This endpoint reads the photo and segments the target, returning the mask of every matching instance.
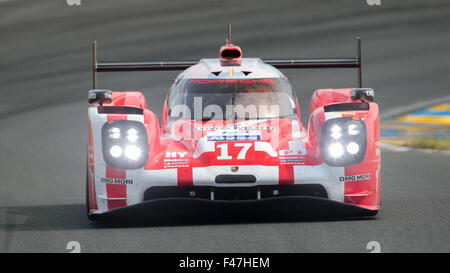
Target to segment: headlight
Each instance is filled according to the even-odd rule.
[[[106,163],[112,167],[123,169],[136,169],[141,168],[146,164],[148,157],[148,140],[146,128],[143,124],[137,121],[125,120],[116,120],[112,121],[105,123],[102,129],[102,143],[103,155]]]
[[[331,135],[333,138],[337,140],[338,139],[342,136],[342,128],[336,124],[332,126],[330,130],[331,131]]]
[[[358,164],[364,160],[366,149],[367,137],[365,123],[359,119],[355,119],[348,117],[350,118],[339,118],[327,120],[323,125],[322,129],[320,142],[322,158],[325,163],[332,166],[346,166]]]
[[[359,145],[357,143],[353,142],[352,142],[347,145],[347,151],[348,153],[353,155],[358,153],[359,151]]]
[[[141,152],[140,148],[139,148],[136,146],[132,145],[125,148],[125,155],[128,159],[133,160],[138,160],[140,158]]]
[[[139,137],[138,132],[136,129],[132,128],[127,131],[127,137],[128,141],[133,142],[133,143],[136,142]]]
[[[112,157],[117,158],[121,156],[123,152],[122,148],[120,146],[116,145],[115,145],[113,146],[112,146],[110,150],[109,150]]]
[[[110,127],[108,131],[110,139],[111,138],[116,139],[120,138],[120,129],[116,127]]]
[[[341,144],[337,143],[334,143],[329,146],[329,151],[328,151],[332,158],[337,158],[341,157],[344,153],[344,151]]]

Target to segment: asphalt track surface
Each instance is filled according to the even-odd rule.
[[[226,35],[226,22],[231,19],[233,23],[233,41],[241,46],[245,56],[257,56],[262,58],[355,56],[355,36],[363,38],[364,86],[375,88],[382,112],[431,99],[443,97],[449,94],[450,36],[450,3],[446,1],[381,1],[381,6],[368,6],[365,1],[201,1],[197,0],[183,1],[91,1],[81,0],[82,6],[68,6],[65,1],[1,0],[0,8],[0,252],[67,252],[66,245],[69,241],[79,241],[83,252],[366,252],[368,241],[379,241],[382,252],[450,252],[450,155],[417,151],[394,152],[382,149],[382,210],[374,220],[332,220],[308,221],[290,217],[275,221],[228,220],[209,224],[208,220],[139,226],[93,224],[86,219],[84,210],[87,131],[87,92],[91,87],[91,41],[99,41],[99,60],[171,60],[215,57]],[[159,115],[165,94],[176,72],[141,72],[100,75],[98,87],[115,89],[142,90],[146,95],[150,109]],[[303,115],[307,116],[310,96],[315,88],[356,86],[356,70],[313,71],[309,70],[284,71],[290,77],[299,97]]]

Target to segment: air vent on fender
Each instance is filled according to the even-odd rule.
[[[143,115],[143,109],[133,107],[123,106],[101,106],[96,108],[99,114],[132,114]]]
[[[365,111],[369,110],[369,103],[364,102],[362,103],[344,103],[328,105],[324,106],[324,111],[327,112],[332,112],[351,111]]]

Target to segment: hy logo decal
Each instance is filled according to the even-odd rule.
[[[182,157],[180,158],[186,157],[184,156],[188,153],[186,152],[166,152],[166,157],[169,158],[173,158]]]

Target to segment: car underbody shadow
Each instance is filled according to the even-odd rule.
[[[284,198],[280,200],[268,200],[264,202],[214,202],[199,200],[186,202],[182,199],[168,199],[141,203],[127,208],[115,210],[105,215],[98,222],[88,221],[84,204],[45,205],[41,206],[6,207],[0,208],[0,212],[3,216],[0,224],[0,228],[5,231],[48,230],[75,230],[95,228],[157,227],[162,226],[222,225],[228,224],[295,222],[324,221],[333,221],[374,219],[375,212],[365,210],[355,206],[350,206],[335,202],[321,202],[315,198]]]
[[[95,224],[96,227],[117,226],[165,226],[188,225],[227,224],[261,223],[282,222],[336,221],[347,220],[374,219],[377,212],[350,205],[319,198],[305,197],[286,197],[284,198],[270,198],[263,201],[219,201],[183,199],[168,199],[144,202],[124,209],[115,210],[105,214],[98,218],[99,222]]]

